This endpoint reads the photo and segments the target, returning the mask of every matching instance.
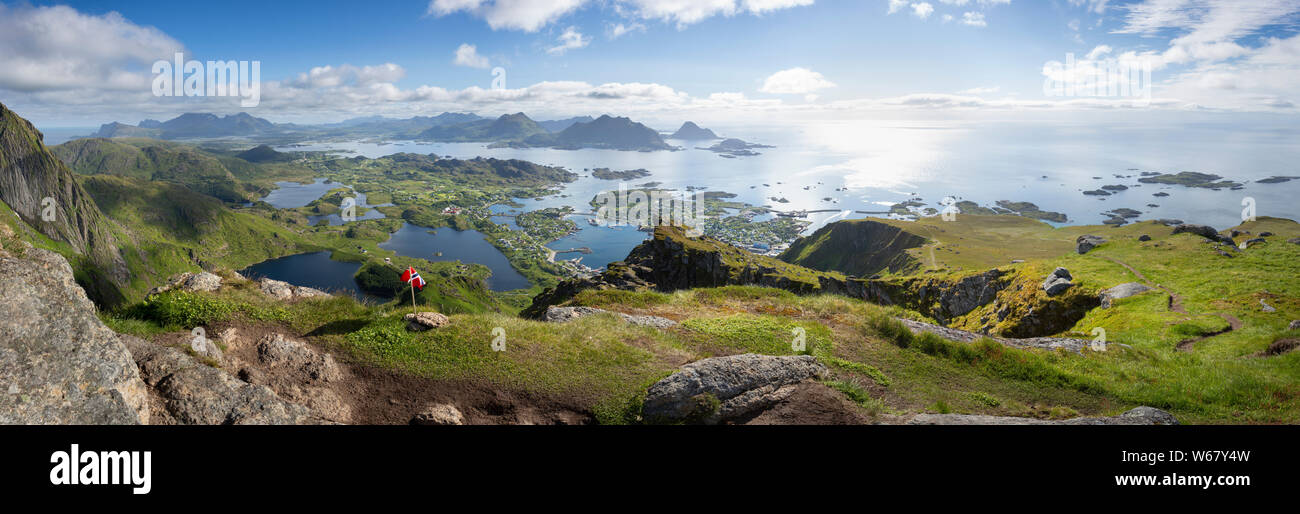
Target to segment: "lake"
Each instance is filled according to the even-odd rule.
[[[483,234],[474,230],[458,231],[449,227],[431,229],[410,224],[405,224],[387,241],[378,245],[381,248],[393,251],[399,255],[438,262],[447,261],[456,261],[486,265],[492,270],[492,276],[486,280],[488,287],[495,291],[506,291],[531,287],[530,281],[511,266],[507,258],[495,247],[488,242]]]
[[[380,303],[390,300],[361,291],[357,286],[353,277],[360,267],[361,263],[335,261],[330,258],[331,252],[323,251],[313,253],[299,254],[268,260],[240,270],[241,274],[250,279],[265,278],[287,282],[297,286],[314,288],[332,293],[346,293],[359,300]]]

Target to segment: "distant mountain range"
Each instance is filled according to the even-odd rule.
[[[314,125],[278,124],[244,113],[223,116],[207,113],[187,113],[166,121],[144,120],[137,125],[115,122],[102,125],[98,131],[88,137],[101,138],[198,139],[207,138],[241,137],[277,145],[312,139],[371,138],[406,139],[447,142],[481,142],[510,147],[548,147],[565,149],[596,148],[635,151],[673,150],[677,148],[666,143],[657,131],[626,117],[602,116],[598,118],[583,116],[538,122],[521,112],[490,119],[471,113],[444,112],[436,116],[416,116],[405,119],[371,116],[353,118],[336,123]],[[688,122],[673,136],[683,139],[717,139],[713,132]]]
[[[502,116],[495,120],[485,120],[446,126],[434,127],[419,134],[416,139],[435,141],[468,142],[492,142],[495,147],[549,147],[563,149],[595,148],[634,151],[672,150],[676,148],[664,142],[657,131],[624,117],[613,117],[606,115],[585,122],[580,118],[551,122],[552,126],[568,123],[567,127],[557,133],[550,131],[523,113],[516,113]]]
[[[277,125],[265,119],[254,117],[246,113],[240,113],[221,117],[208,113],[186,113],[167,121],[144,120],[137,127],[117,122],[105,124],[91,137],[113,138],[122,137],[141,137],[167,139],[206,138],[236,136],[248,136],[272,133],[280,130]]]

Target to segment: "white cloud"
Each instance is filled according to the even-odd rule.
[[[562,55],[570,50],[586,47],[590,43],[591,38],[585,36],[577,31],[576,27],[570,26],[557,38],[558,44],[547,49],[547,53],[553,55]]]
[[[965,25],[977,27],[986,27],[985,15],[983,13],[975,12],[964,12],[961,23]]]
[[[990,87],[981,87],[973,88],[957,92],[960,95],[976,95],[974,96],[996,93],[1000,91],[1000,86],[994,86]]]
[[[492,29],[522,30],[528,32],[535,32],[586,4],[589,0],[433,0],[429,3],[427,14],[435,16],[445,16],[459,12],[465,12],[484,19]]]
[[[454,65],[476,68],[486,68],[490,66],[490,62],[488,58],[478,54],[476,46],[466,43],[460,45],[455,52],[455,57],[453,61]]]
[[[21,91],[88,88],[121,90],[137,88],[147,88],[150,80],[149,65],[156,60],[172,60],[175,53],[184,51],[183,44],[157,29],[134,24],[115,12],[99,15],[87,15],[65,6],[43,7],[10,7],[0,4],[0,88]]]
[[[627,5],[635,15],[643,19],[677,23],[678,29],[714,16],[732,16],[744,12],[756,15],[796,7],[812,5],[815,0],[640,0],[617,0],[618,3]]]
[[[1109,0],[1069,0],[1069,3],[1074,6],[1085,6],[1087,11],[1097,14],[1104,14],[1108,6]]]
[[[816,0],[606,0],[599,2],[595,0],[431,0],[427,10],[428,15],[440,17],[462,12],[484,19],[492,29],[522,30],[528,32],[534,32],[589,4],[613,4],[615,11],[630,17],[675,23],[680,29],[714,16],[732,16],[742,13],[758,15],[794,7],[813,5]]]
[[[284,82],[285,86],[294,88],[307,89],[352,86],[369,87],[377,84],[394,83],[405,76],[405,71],[401,66],[391,63],[385,63],[380,65],[359,67],[346,64],[336,67],[327,65],[313,68],[305,73],[300,73],[297,78]]]
[[[899,11],[908,6],[909,3],[908,0],[889,0],[887,8],[887,14],[893,14]]]
[[[646,32],[646,25],[639,23],[633,22],[628,24],[620,23],[616,23],[609,26],[606,31],[607,37],[612,40],[634,32]]]
[[[1191,62],[1220,61],[1246,55],[1251,51],[1236,41],[1258,32],[1265,27],[1294,21],[1296,13],[1300,8],[1300,0],[1146,0],[1140,3],[1125,6],[1127,13],[1124,26],[1114,32],[1125,34],[1157,35],[1165,31],[1173,31],[1182,34],[1170,41],[1169,48],[1160,55],[1157,65],[1182,64]]]
[[[934,11],[933,7],[929,2],[912,3],[913,14],[919,18],[924,19],[928,18]]]
[[[759,91],[772,94],[794,94],[807,95],[823,89],[837,87],[834,83],[829,81],[820,73],[802,67],[798,67],[777,72],[767,78]]]
[[[1097,46],[1086,55],[1086,58],[1090,60],[1095,60],[1105,55],[1109,54],[1114,50],[1108,45],[1103,44]]]

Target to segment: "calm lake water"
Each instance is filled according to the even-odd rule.
[[[243,276],[254,279],[263,277],[286,282],[298,286],[314,288],[333,293],[343,292],[360,300],[381,303],[388,300],[361,291],[357,286],[353,277],[362,264],[354,262],[344,262],[332,260],[329,251],[293,255],[262,262],[239,271]]]
[[[564,187],[562,195],[520,200],[524,211],[569,205],[579,212],[591,211],[589,201],[599,192],[617,189],[618,182],[591,178],[589,169],[604,167],[619,170],[646,168],[652,176],[628,183],[631,187],[651,181],[679,190],[692,186],[734,193],[739,201],[786,210],[836,210],[809,216],[809,232],[833,220],[865,217],[857,211],[881,211],[916,194],[933,208],[947,195],[989,206],[998,200],[1029,201],[1046,210],[1067,213],[1071,224],[1099,224],[1108,217],[1101,213],[1122,207],[1142,211],[1141,219],[1172,218],[1224,228],[1240,224],[1243,199],[1254,198],[1259,215],[1300,219],[1300,180],[1279,184],[1259,184],[1254,181],[1276,175],[1300,175],[1300,131],[1292,124],[1249,126],[1210,123],[1120,124],[1037,122],[956,123],[950,122],[890,122],[873,120],[802,124],[780,129],[711,127],[721,135],[778,147],[758,150],[762,155],[729,159],[696,148],[713,142],[668,141],[688,149],[676,152],[488,148],[482,143],[329,143],[290,147],[282,150],[335,150],[373,158],[403,152],[471,158],[476,156],[519,159],[564,167],[584,177]],[[549,245],[556,250],[588,245],[597,251],[582,261],[593,268],[624,257],[645,235],[625,228],[594,227],[575,217],[582,232]],[[1241,191],[1214,191],[1182,187],[1138,184],[1142,171],[1166,173],[1193,171],[1218,174],[1247,185]],[[1111,184],[1127,185],[1130,189],[1101,200],[1081,193]],[[773,203],[769,197],[785,197],[790,203]]]
[[[394,251],[399,255],[438,262],[445,261],[459,261],[463,263],[473,263],[485,265],[492,270],[492,276],[486,281],[489,288],[495,291],[506,291],[531,287],[529,281],[511,266],[507,258],[484,238],[483,234],[474,230],[457,231],[449,227],[430,229],[410,224],[406,224],[378,247]]]

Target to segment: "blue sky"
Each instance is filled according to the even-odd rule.
[[[375,113],[398,116],[461,110],[494,114],[523,110],[541,116],[608,112],[656,117],[671,111],[725,112],[762,117],[774,112],[841,117],[879,110],[1073,110],[1127,108],[1295,113],[1300,99],[1300,44],[1296,38],[1300,1],[1292,0],[705,0],[436,0],[397,2],[37,2],[5,5],[0,15],[0,101],[47,123],[79,125],[173,115],[187,110],[246,111],[278,121],[322,121]],[[149,93],[149,65],[181,48],[194,59],[253,60],[261,62],[262,103],[244,110],[227,98],[158,98]],[[1109,60],[1139,59],[1154,65],[1153,101],[1134,107],[1129,98],[1050,98],[1043,89],[1048,63],[1065,60],[1067,52],[1092,66]],[[507,91],[493,91],[491,69],[506,69]]]

